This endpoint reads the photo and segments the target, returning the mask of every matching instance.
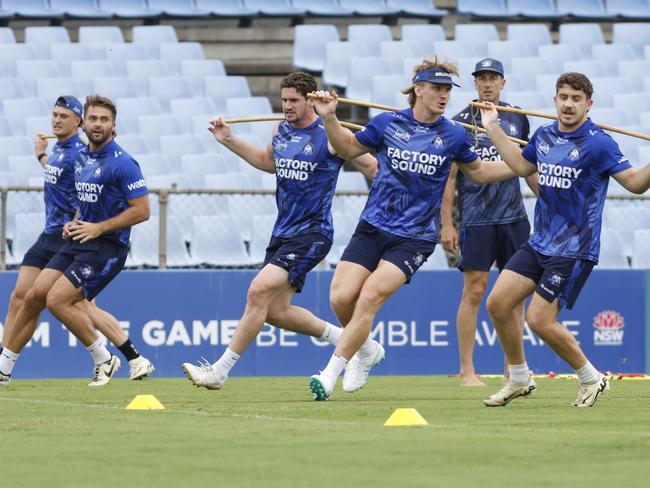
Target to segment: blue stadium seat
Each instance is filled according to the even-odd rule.
[[[510,60],[515,57],[525,57],[532,56],[534,53],[530,51],[529,45],[523,42],[513,41],[487,41],[487,56],[498,60],[505,64],[504,66],[506,73],[510,72]]]
[[[635,91],[643,91],[643,79],[649,77],[650,77],[650,60],[632,60],[630,61],[619,61],[617,73],[619,76],[627,78],[632,84]]]
[[[354,10],[355,15],[362,16],[394,16],[400,13],[401,8],[397,7],[389,7],[381,0],[338,0],[342,8]]]
[[[161,114],[162,110],[158,99],[147,97],[128,97],[124,98],[118,98],[116,102],[118,109],[118,120],[122,117],[134,117],[136,118],[142,115],[152,115]]]
[[[204,177],[205,188],[224,190],[248,190],[253,188],[249,175],[242,172],[232,172],[234,173],[206,174]]]
[[[293,58],[292,63],[295,68],[319,73],[323,71],[325,63],[326,52],[325,47],[328,42],[337,42],[340,40],[337,28],[333,25],[329,24],[307,24],[305,25],[297,25],[294,30]]]
[[[202,125],[199,133],[203,133],[208,126],[208,118],[217,115],[217,110],[211,98],[199,97],[175,99],[170,101],[170,108],[171,114],[179,118],[183,123],[183,130],[180,132],[191,132],[192,130],[188,122],[192,117],[203,114],[207,114],[202,119]]]
[[[14,12],[17,17],[23,18],[61,19],[64,15],[62,11],[51,8],[49,4],[46,0],[2,0],[2,6],[5,11],[10,12]]]
[[[558,19],[565,16],[566,14],[561,8],[557,8],[552,0],[508,0],[508,11],[510,15],[517,15],[529,19]]]
[[[182,66],[182,62],[185,60],[204,60],[204,54],[201,44],[197,42],[179,42],[177,43],[164,43],[160,45],[160,54],[161,60],[165,61],[170,67],[173,73],[180,74]]]
[[[146,178],[148,187],[151,188],[176,188],[183,189],[192,188],[191,181],[188,176],[177,172],[173,172],[166,174],[154,175]]]
[[[144,60],[148,59],[147,49],[143,45],[128,43],[121,44],[110,44],[106,45],[105,52],[106,61],[107,59],[112,65],[116,75],[126,75],[126,62],[134,60]]]
[[[0,27],[0,44],[12,44],[16,43],[16,40],[12,29],[8,27]]]
[[[606,11],[602,0],[557,0],[557,6],[559,11],[563,11],[573,18],[582,19],[590,19],[607,20],[615,18],[615,15]]]
[[[134,153],[133,156],[138,163],[145,178],[149,176],[168,174],[173,172],[172,168],[166,155],[161,153],[151,153],[141,154]],[[147,118],[152,116],[143,116]],[[156,144],[159,146],[159,140]],[[157,115],[152,117],[158,117]]]
[[[38,53],[35,46],[21,43],[14,44],[4,44],[0,50],[0,62],[3,62],[5,69],[3,73],[10,75],[16,73],[16,62],[19,60],[35,60],[39,58]]]
[[[614,107],[614,93],[618,92],[625,93],[633,92],[633,88],[632,84],[628,79],[621,77],[613,77],[596,77],[589,79],[592,83],[594,91],[594,105],[597,107]],[[610,123],[604,121],[602,123]]]
[[[138,117],[138,133],[145,138],[150,149],[156,152],[160,152],[160,136],[180,134],[184,132],[181,122],[178,118],[173,115],[166,114],[164,115],[142,115]]]
[[[22,156],[10,156],[8,159],[8,166],[9,172],[15,176],[18,184],[21,185],[27,185],[29,177],[42,177],[43,173],[43,169],[33,157],[32,155],[24,155]]]
[[[578,61],[568,61],[564,63],[564,72],[577,72],[583,74],[589,78],[596,77],[608,77],[609,71],[607,64],[602,61],[580,60]]]
[[[30,138],[20,135],[22,136],[14,136],[0,137],[0,171],[8,171],[8,159],[10,156],[31,155],[34,153],[32,140]],[[5,110],[7,105],[8,100],[4,100]]]
[[[207,77],[205,80],[205,89],[206,97],[210,98],[214,103],[216,114],[225,113],[226,109],[226,99],[233,97],[243,97],[252,95],[247,81],[244,76],[217,76],[215,77]]]
[[[70,70],[71,76],[77,80],[81,86],[82,92],[89,93],[92,89],[94,77],[112,77],[116,74],[113,68],[113,64],[108,61],[94,61],[72,61],[70,64]]]
[[[117,26],[80,26],[78,33],[79,44],[103,44],[124,43],[124,39],[121,28]]]
[[[189,154],[200,154],[205,153],[205,147],[201,140],[198,136],[189,134],[179,134],[175,135],[165,135],[160,137],[160,142],[161,152],[167,155],[173,168],[180,168],[182,156]]]
[[[358,57],[367,56],[366,45],[359,42],[328,42],[326,45],[326,56],[324,69],[322,75],[323,85],[330,86],[346,87],[348,81],[349,59],[353,57]],[[377,56],[379,50],[379,46],[377,46]]]
[[[617,63],[621,61],[627,61],[636,60],[638,57],[632,46],[627,44],[596,44],[592,46],[592,59],[606,62],[608,65],[608,70],[610,75],[616,75],[618,70]]]
[[[146,45],[150,47],[156,47],[155,52],[158,52],[157,46],[163,43],[179,42],[174,27],[170,25],[143,25],[141,26],[134,26],[132,30],[132,35],[133,43]]]
[[[383,105],[394,106],[395,94],[411,84],[411,77],[404,75],[374,75],[372,82],[372,90],[371,101],[375,103]],[[369,116],[373,117],[384,111],[382,110],[371,108],[369,111]]]
[[[196,6],[193,0],[148,0],[148,4],[151,9],[162,11],[163,16],[174,17],[181,17],[185,18],[190,17],[206,17],[210,15],[210,11],[201,9]]]
[[[150,149],[146,139],[142,135],[138,134],[129,134],[127,135],[118,133],[115,139],[118,144],[130,154],[146,154],[150,152]]]
[[[52,9],[64,12],[66,17],[76,18],[99,19],[107,19],[113,16],[112,12],[108,11],[102,10],[94,0],[50,0],[50,4]]]
[[[7,118],[3,116],[0,116],[0,136],[4,137],[7,136],[12,136],[13,134],[10,123],[9,122]]]
[[[603,228],[601,232],[600,241],[600,253],[598,265],[599,269],[625,269],[629,268],[629,263],[624,251],[625,244],[621,235],[617,229]]]
[[[56,100],[63,94],[72,95],[83,101],[83,99],[87,92],[82,92],[80,85],[74,78],[48,78],[44,77],[38,79],[36,82],[36,96],[39,98],[44,100],[48,106],[53,106]]]
[[[204,175],[209,174],[218,174],[228,172],[228,165],[224,156],[217,154],[191,154],[182,156],[181,163],[182,172],[191,178],[193,186],[199,188],[204,186]]]
[[[454,31],[454,41],[461,41],[473,43],[477,42],[498,41],[499,37],[495,24],[474,23],[472,24],[456,24]]]
[[[240,223],[235,218],[228,216],[204,216],[192,218],[191,262],[197,265],[220,266],[249,266],[255,263],[247,254],[242,235]],[[219,232],[214,232],[214,229],[219,229]]]
[[[429,22],[436,21],[440,22],[443,17],[449,13],[447,10],[437,8],[432,4],[431,0],[387,0],[385,4],[389,7],[400,9],[400,16],[413,17],[420,17],[429,19]]]
[[[30,248],[41,233],[45,223],[45,216],[43,212],[22,212],[8,215],[8,225],[10,219],[15,232],[12,241],[12,253],[7,255],[7,264],[20,264],[24,255]]]
[[[436,41],[434,44],[434,54],[451,61],[455,61],[460,58],[467,58],[480,56],[475,53],[474,47],[471,43],[460,41]]]
[[[150,94],[150,79],[154,77],[164,77],[171,76],[172,72],[166,62],[158,60],[133,60],[126,62],[126,74],[135,84],[138,96],[146,96]]]
[[[555,74],[538,74],[536,77],[536,82],[535,86],[537,90],[543,93],[550,101],[552,97],[556,95],[556,82],[560,75],[553,73]],[[564,70],[559,70],[560,72]]]
[[[545,24],[539,23],[509,23],[507,27],[507,41],[517,41],[527,43],[534,53],[537,53],[537,48],[542,45],[552,44],[552,39],[549,29]]]
[[[100,58],[86,45],[75,43],[54,43],[49,46],[50,51],[49,56],[52,61],[56,62],[60,70],[63,75],[70,75],[71,71],[71,61],[83,61],[100,60]]]
[[[134,19],[159,17],[163,12],[148,7],[145,0],[99,0],[99,5],[102,10],[110,12],[117,18]]]
[[[457,13],[460,15],[468,15],[473,17],[491,19],[511,17],[511,16],[503,0],[457,0]]]
[[[372,93],[371,91],[373,75],[387,75],[392,74],[390,66],[386,59],[379,57],[354,57],[349,59],[349,76],[345,94],[349,98],[370,102]]]
[[[226,111],[229,116],[240,117],[245,117],[274,114],[268,97],[232,97],[227,99],[226,100]]]
[[[368,185],[365,178],[363,174],[357,171],[342,171],[339,175],[337,182],[336,189],[338,191],[368,191]]]
[[[23,81],[25,92],[30,96],[35,96],[35,90],[36,80],[45,76],[60,77],[62,74],[56,62],[48,60],[18,60],[16,63],[16,71],[17,77]]]
[[[269,213],[271,214],[263,214],[253,215],[252,220],[252,233],[249,247],[251,259],[260,264],[264,261],[266,251],[277,216],[277,214]],[[272,175],[264,175],[262,176],[271,178],[273,182],[273,186],[271,189],[275,190],[275,177]]]
[[[309,16],[343,17],[352,16],[353,10],[344,8],[340,6],[337,0],[293,0],[293,5],[298,8],[305,10]]]
[[[548,45],[539,46],[538,51],[538,56],[551,62],[555,73],[560,73],[564,71],[564,62],[569,61],[580,60],[582,57],[582,51],[579,45],[573,44],[550,44]]]
[[[362,43],[365,47],[365,53],[351,53],[357,56],[367,55],[370,56],[380,56],[380,43],[383,41],[392,41],[393,39],[390,29],[387,25],[377,24],[353,24],[348,26],[348,41]]]
[[[559,38],[560,44],[575,44],[580,46],[584,56],[588,59],[591,54],[591,46],[595,44],[604,44],[605,42],[601,26],[597,23],[566,23],[559,26]]]
[[[420,43],[425,54],[430,55],[434,52],[434,42],[446,40],[444,31],[440,25],[426,24],[405,24],[401,26],[401,41],[414,41]]]
[[[54,43],[70,43],[70,38],[67,29],[61,26],[29,26],[25,28],[25,33],[24,42],[30,44],[41,44],[48,45]]]
[[[51,115],[41,115],[37,116],[31,116],[25,117],[24,121],[25,131],[25,135],[29,137],[34,135],[40,132],[47,132],[51,131]]]
[[[205,78],[209,76],[226,76],[225,66],[221,60],[213,59],[199,59],[197,60],[183,60],[181,64],[181,75],[189,80],[195,95],[205,95]]]
[[[23,83],[21,79],[15,78],[0,78],[0,100],[15,98],[24,98],[26,95]]]
[[[380,57],[387,59],[402,59],[405,57],[419,57],[421,58],[425,55],[420,44],[414,41],[382,41],[380,44]]]
[[[92,92],[105,96],[112,100],[116,100],[119,98],[136,97],[138,96],[136,87],[132,80],[127,77],[95,77],[93,81],[93,88]]]
[[[650,4],[648,4],[647,0],[607,0],[606,5],[606,9],[608,13],[619,16],[624,19],[645,20],[650,20]]]
[[[614,108],[600,108],[590,108],[588,116],[596,123],[600,123],[617,126],[630,124],[630,120],[625,111]]]
[[[258,14],[257,10],[248,8],[244,6],[241,0],[196,0],[197,6],[198,8],[209,11],[212,16],[226,18],[240,18],[240,27],[249,26],[253,18],[257,16]]]
[[[244,0],[244,6],[249,9],[258,11],[262,16],[281,17],[303,17],[306,13],[304,9],[292,6],[290,0]]]
[[[163,111],[168,112],[169,110],[169,103],[171,99],[180,98],[188,98],[192,96],[192,91],[188,79],[181,77],[170,76],[166,77],[153,77],[149,79],[149,95],[160,100]]]
[[[550,60],[537,57],[514,57],[510,59],[509,66],[509,72],[518,76],[525,76],[534,79],[538,75],[551,73],[553,70],[553,66]]]
[[[628,44],[632,46],[639,57],[643,57],[643,46],[650,45],[650,23],[644,22],[639,22],[635,23],[614,23],[612,31],[612,44]]]
[[[526,90],[522,91],[509,91],[507,94],[507,99],[510,104],[524,108],[530,109],[544,106],[548,103],[547,98],[544,93],[534,90]]]

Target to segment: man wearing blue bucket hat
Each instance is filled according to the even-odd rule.
[[[37,290],[46,291],[52,287],[54,277],[49,269],[47,273],[41,272],[66,242],[62,236],[63,226],[73,219],[78,205],[75,187],[74,162],[80,151],[86,147],[78,133],[83,115],[83,105],[75,96],[64,95],[57,98],[52,110],[52,132],[57,141],[50,154],[46,153],[48,135],[43,133],[37,134],[34,145],[36,158],[43,168],[44,175],[45,227],[35,244],[27,251],[20,266],[17,282],[11,295],[3,332],[3,347],[0,351],[0,387],[9,384],[15,363],[22,350],[34,334],[40,312],[46,307]],[[132,379],[138,379],[153,372],[152,364],[137,352],[115,318],[107,312],[96,307],[94,302],[84,302],[79,305],[92,319],[95,326],[116,345],[129,361]],[[39,313],[24,320],[19,312],[26,302],[37,309]],[[89,351],[93,357],[104,358],[111,355],[104,346],[100,344]]]

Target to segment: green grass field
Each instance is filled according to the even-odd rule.
[[[137,382],[116,379],[104,389],[90,389],[83,380],[16,381],[0,391],[0,482],[1,486],[130,487],[221,486],[236,487],[365,486],[372,487],[557,486],[647,487],[650,482],[650,383],[641,381],[612,381],[612,390],[591,409],[569,408],[578,389],[572,380],[539,380],[537,398],[515,401],[505,408],[485,408],[480,399],[500,386],[499,379],[489,379],[489,389],[461,389],[456,379],[443,377],[372,377],[367,387],[351,396],[337,389],[331,402],[312,402],[305,378],[231,378],[223,391],[198,390],[185,379],[153,379]],[[422,427],[383,427],[383,423],[397,407],[415,407],[430,424]],[[153,394],[168,408],[163,411],[135,411],[123,409],[136,394]]]

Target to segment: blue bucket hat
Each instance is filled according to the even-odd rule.
[[[55,107],[57,106],[65,108],[71,111],[81,118],[83,118],[83,105],[76,97],[68,95],[60,96],[56,101],[54,105]]]
[[[447,84],[459,87],[461,86],[454,82],[451,75],[446,69],[439,67],[429,69],[417,72],[412,79],[412,83],[427,82],[434,84]]]
[[[476,64],[474,72],[470,73],[474,76],[481,72],[494,72],[504,77],[504,68],[502,62],[492,58],[486,58],[481,60]]]

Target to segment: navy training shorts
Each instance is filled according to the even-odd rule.
[[[508,261],[517,251],[521,246],[527,242],[530,236],[530,224],[527,219],[512,223],[466,226],[461,228],[460,241],[461,258],[458,267],[461,271],[468,270],[489,271],[496,260],[499,271],[503,269]]]
[[[22,261],[21,266],[31,266],[41,269],[45,268],[48,262],[57,254],[67,241],[62,236],[62,228],[52,233],[41,233],[36,241],[25,254]]]

